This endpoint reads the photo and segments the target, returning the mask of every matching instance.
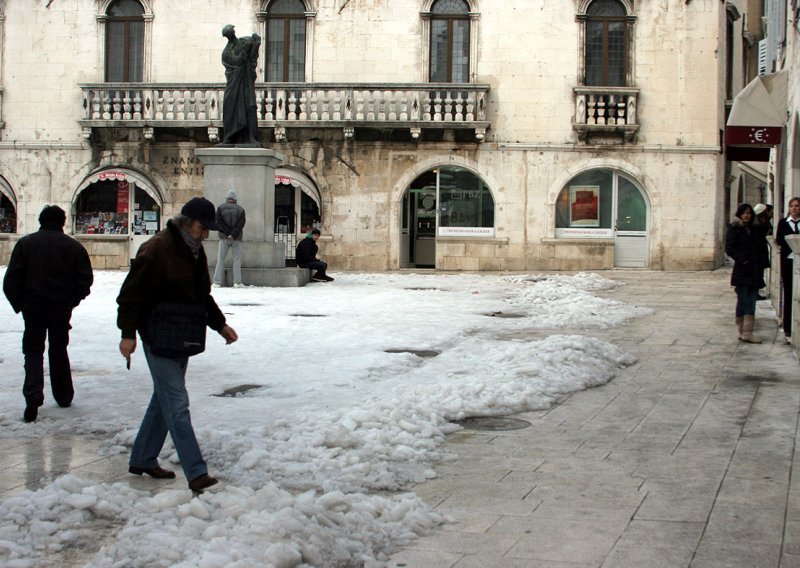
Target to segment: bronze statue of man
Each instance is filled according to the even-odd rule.
[[[261,40],[260,36],[254,33],[251,37],[236,38],[233,25],[226,25],[222,31],[222,35],[227,38],[228,42],[222,53],[221,59],[225,68],[226,84],[223,103],[223,116],[224,138],[221,145],[260,145],[258,141],[257,104],[255,89],[256,70]]]

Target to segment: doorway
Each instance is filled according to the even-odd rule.
[[[403,199],[403,220],[401,234],[401,267],[428,268],[435,268],[436,250],[436,192],[435,185],[431,187],[412,188],[407,191]]]
[[[400,251],[400,267],[436,268],[437,238],[457,237],[480,238],[494,236],[494,199],[488,185],[475,173],[464,167],[451,165],[434,168],[420,175],[413,181],[403,197]]]

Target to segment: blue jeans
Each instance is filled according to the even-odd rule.
[[[185,375],[189,357],[174,359],[156,356],[152,354],[147,344],[142,343],[143,348],[154,383],[154,391],[132,448],[129,466],[145,469],[155,468],[158,464],[158,458],[166,438],[168,431],[173,441],[187,480],[192,480],[207,473],[207,465],[203,458],[193,430],[189,409],[189,399],[185,384]]]
[[[753,315],[755,314],[758,291],[758,287],[740,286],[736,286],[735,291],[737,295],[737,301],[735,314],[737,318],[747,315]]]

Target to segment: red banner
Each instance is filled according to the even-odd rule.
[[[128,213],[129,209],[129,185],[127,181],[123,180],[118,180],[117,185],[117,213]]]

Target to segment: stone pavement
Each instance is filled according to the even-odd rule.
[[[588,330],[584,334],[600,337],[633,353],[640,360],[605,386],[572,394],[549,410],[514,415],[532,424],[526,429],[497,432],[463,430],[450,436],[448,448],[457,458],[437,466],[438,478],[412,488],[430,505],[454,521],[394,555],[386,565],[391,568],[594,567],[739,567],[800,567],[800,468],[794,469],[800,405],[800,365],[778,329],[767,302],[760,302],[756,328],[763,345],[740,344],[733,320],[734,294],[729,285],[729,269],[711,272],[681,273],[623,270],[600,273],[626,284],[601,295],[657,310],[655,314],[608,330]],[[37,439],[0,437],[0,499],[38,487],[67,472],[108,482],[123,479],[139,489],[152,488],[148,480],[127,475],[127,455],[104,457],[96,453],[101,441],[77,436],[53,436]],[[82,566],[92,553],[88,550],[57,559],[58,566]],[[174,487],[186,487],[179,475]]]
[[[461,431],[449,437],[449,449],[458,459],[436,467],[439,477],[412,489],[438,511],[449,514],[454,522],[391,557],[390,567],[458,568],[603,567],[800,567],[800,466],[796,453],[800,399],[800,363],[782,336],[768,302],[760,302],[756,326],[762,346],[738,342],[733,313],[735,302],[727,268],[709,273],[673,273],[642,271],[615,271],[601,274],[626,284],[601,295],[657,310],[655,314],[609,330],[585,332],[622,347],[640,359],[605,386],[573,394],[550,410],[514,415],[533,424],[525,429],[501,432]]]

